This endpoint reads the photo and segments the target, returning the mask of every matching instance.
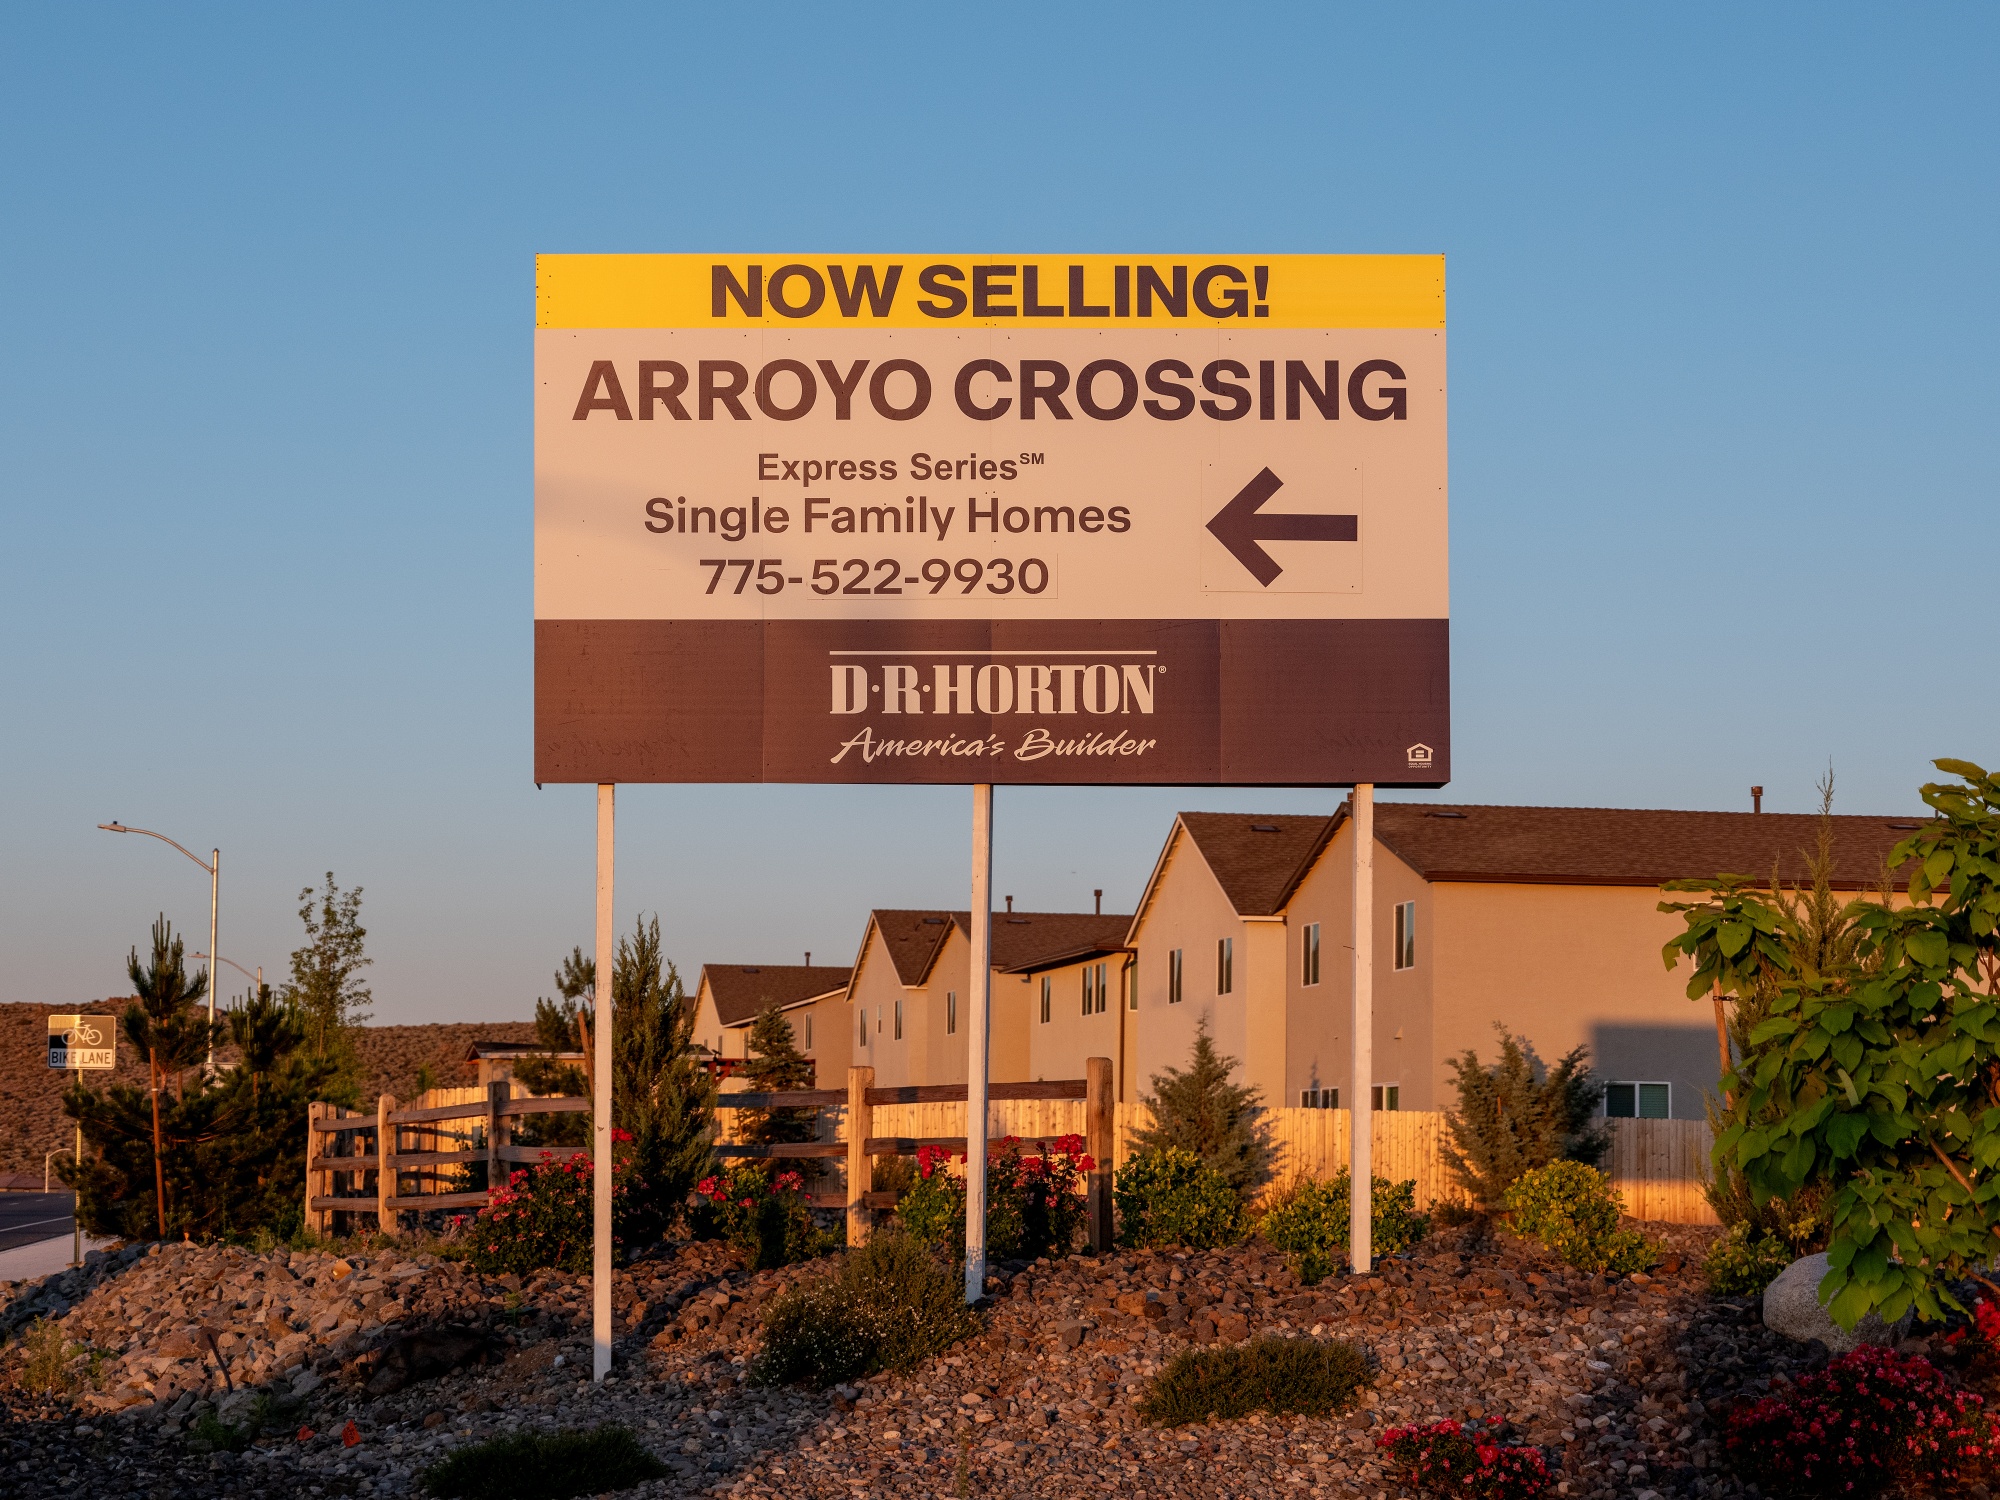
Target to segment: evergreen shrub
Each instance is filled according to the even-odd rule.
[[[1654,1247],[1639,1231],[1619,1229],[1619,1207],[1608,1177],[1596,1168],[1572,1161],[1559,1161],[1523,1175],[1507,1191],[1504,1202],[1516,1232],[1540,1240],[1549,1250],[1580,1270],[1623,1274],[1647,1268],[1658,1258]]]
[[[752,1270],[764,1270],[815,1258],[832,1248],[834,1237],[819,1228],[811,1209],[810,1196],[802,1175],[794,1170],[772,1171],[767,1164],[743,1164],[731,1168],[726,1174],[707,1177],[695,1185],[696,1200],[688,1216],[698,1238],[721,1238],[746,1250]]]
[[[1445,1152],[1447,1164],[1478,1205],[1491,1209],[1521,1175],[1562,1159],[1596,1165],[1610,1146],[1609,1127],[1596,1120],[1604,1088],[1590,1078],[1587,1048],[1575,1048],[1551,1067],[1541,1067],[1526,1042],[1499,1025],[1500,1057],[1489,1070],[1471,1049],[1449,1063],[1456,1075],[1457,1108],[1446,1113],[1453,1144]]]
[[[1130,1157],[1114,1179],[1114,1198],[1120,1243],[1144,1247],[1178,1245],[1196,1250],[1234,1243],[1243,1236],[1245,1214],[1241,1198],[1227,1176],[1191,1151],[1175,1146],[1142,1151]]]
[[[1291,1186],[1264,1216],[1258,1228],[1267,1241],[1286,1254],[1300,1280],[1309,1285],[1324,1279],[1336,1265],[1336,1252],[1345,1253],[1349,1243],[1352,1174],[1344,1170],[1332,1180],[1303,1179]],[[1415,1210],[1413,1180],[1394,1183],[1380,1177],[1372,1178],[1371,1244],[1374,1255],[1395,1255],[1424,1238],[1430,1227],[1430,1217]]]
[[[1740,1223],[1731,1228],[1727,1236],[1712,1246],[1705,1260],[1704,1269],[1711,1291],[1724,1296],[1760,1295],[1796,1257],[1784,1240],[1769,1234],[1758,1234],[1749,1223]]]

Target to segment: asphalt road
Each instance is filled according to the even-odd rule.
[[[69,1192],[44,1193],[0,1193],[0,1251],[72,1233],[73,1196]]]

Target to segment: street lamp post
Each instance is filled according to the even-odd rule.
[[[211,913],[209,953],[213,954],[218,951],[219,849],[213,849],[210,863],[202,861],[190,851],[170,838],[155,831],[125,826],[115,821],[97,826],[106,831],[143,834],[167,843],[195,863],[211,877]],[[214,1028],[216,1018],[216,976],[213,971],[214,962],[211,958],[208,989],[210,1030],[205,1072],[213,1074]]]
[[[235,969],[246,978],[252,979],[256,987],[255,993],[261,993],[263,986],[263,965],[258,965],[254,973],[235,961],[226,957],[213,958],[207,953],[197,951],[190,956],[208,961],[212,965],[216,962],[224,963]]]

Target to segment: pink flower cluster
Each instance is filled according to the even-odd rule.
[[[1496,1416],[1483,1423],[1444,1421],[1425,1427],[1392,1428],[1376,1440],[1399,1484],[1428,1495],[1469,1497],[1473,1500],[1525,1500],[1542,1494],[1552,1481],[1546,1458],[1539,1447],[1503,1440],[1504,1419]]]
[[[1991,1476],[2000,1457],[2000,1436],[1979,1395],[1952,1387],[1944,1374],[1925,1359],[1865,1344],[1831,1362],[1824,1370],[1801,1378],[1791,1390],[1739,1406],[1730,1416],[1726,1444],[1737,1471],[1774,1493],[1799,1495],[1870,1494],[1898,1486],[1913,1493],[1936,1493]]]

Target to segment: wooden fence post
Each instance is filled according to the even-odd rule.
[[[322,1101],[310,1101],[308,1108],[303,1224],[310,1232],[323,1233],[320,1217],[312,1205],[316,1187],[324,1177],[316,1164],[323,1150],[323,1138],[318,1129],[327,1107]]]
[[[865,1151],[866,1141],[872,1133],[872,1109],[867,1099],[867,1092],[874,1082],[874,1068],[865,1066],[849,1068],[847,1120],[847,1242],[850,1248],[867,1244],[872,1223],[865,1198],[872,1186],[870,1160]]]
[[[487,1193],[507,1183],[508,1174],[500,1153],[507,1119],[499,1110],[511,1099],[511,1086],[508,1080],[493,1080],[488,1085],[487,1116]]]
[[[397,1185],[395,1165],[395,1128],[389,1117],[396,1107],[394,1095],[384,1094],[378,1098],[377,1127],[378,1231],[386,1236],[396,1234],[396,1214],[390,1203],[396,1195]]]
[[[1112,1061],[1107,1057],[1091,1057],[1086,1060],[1085,1150],[1098,1164],[1088,1176],[1087,1195],[1090,1245],[1094,1253],[1108,1253],[1113,1243],[1112,1175],[1115,1149],[1115,1102]]]

